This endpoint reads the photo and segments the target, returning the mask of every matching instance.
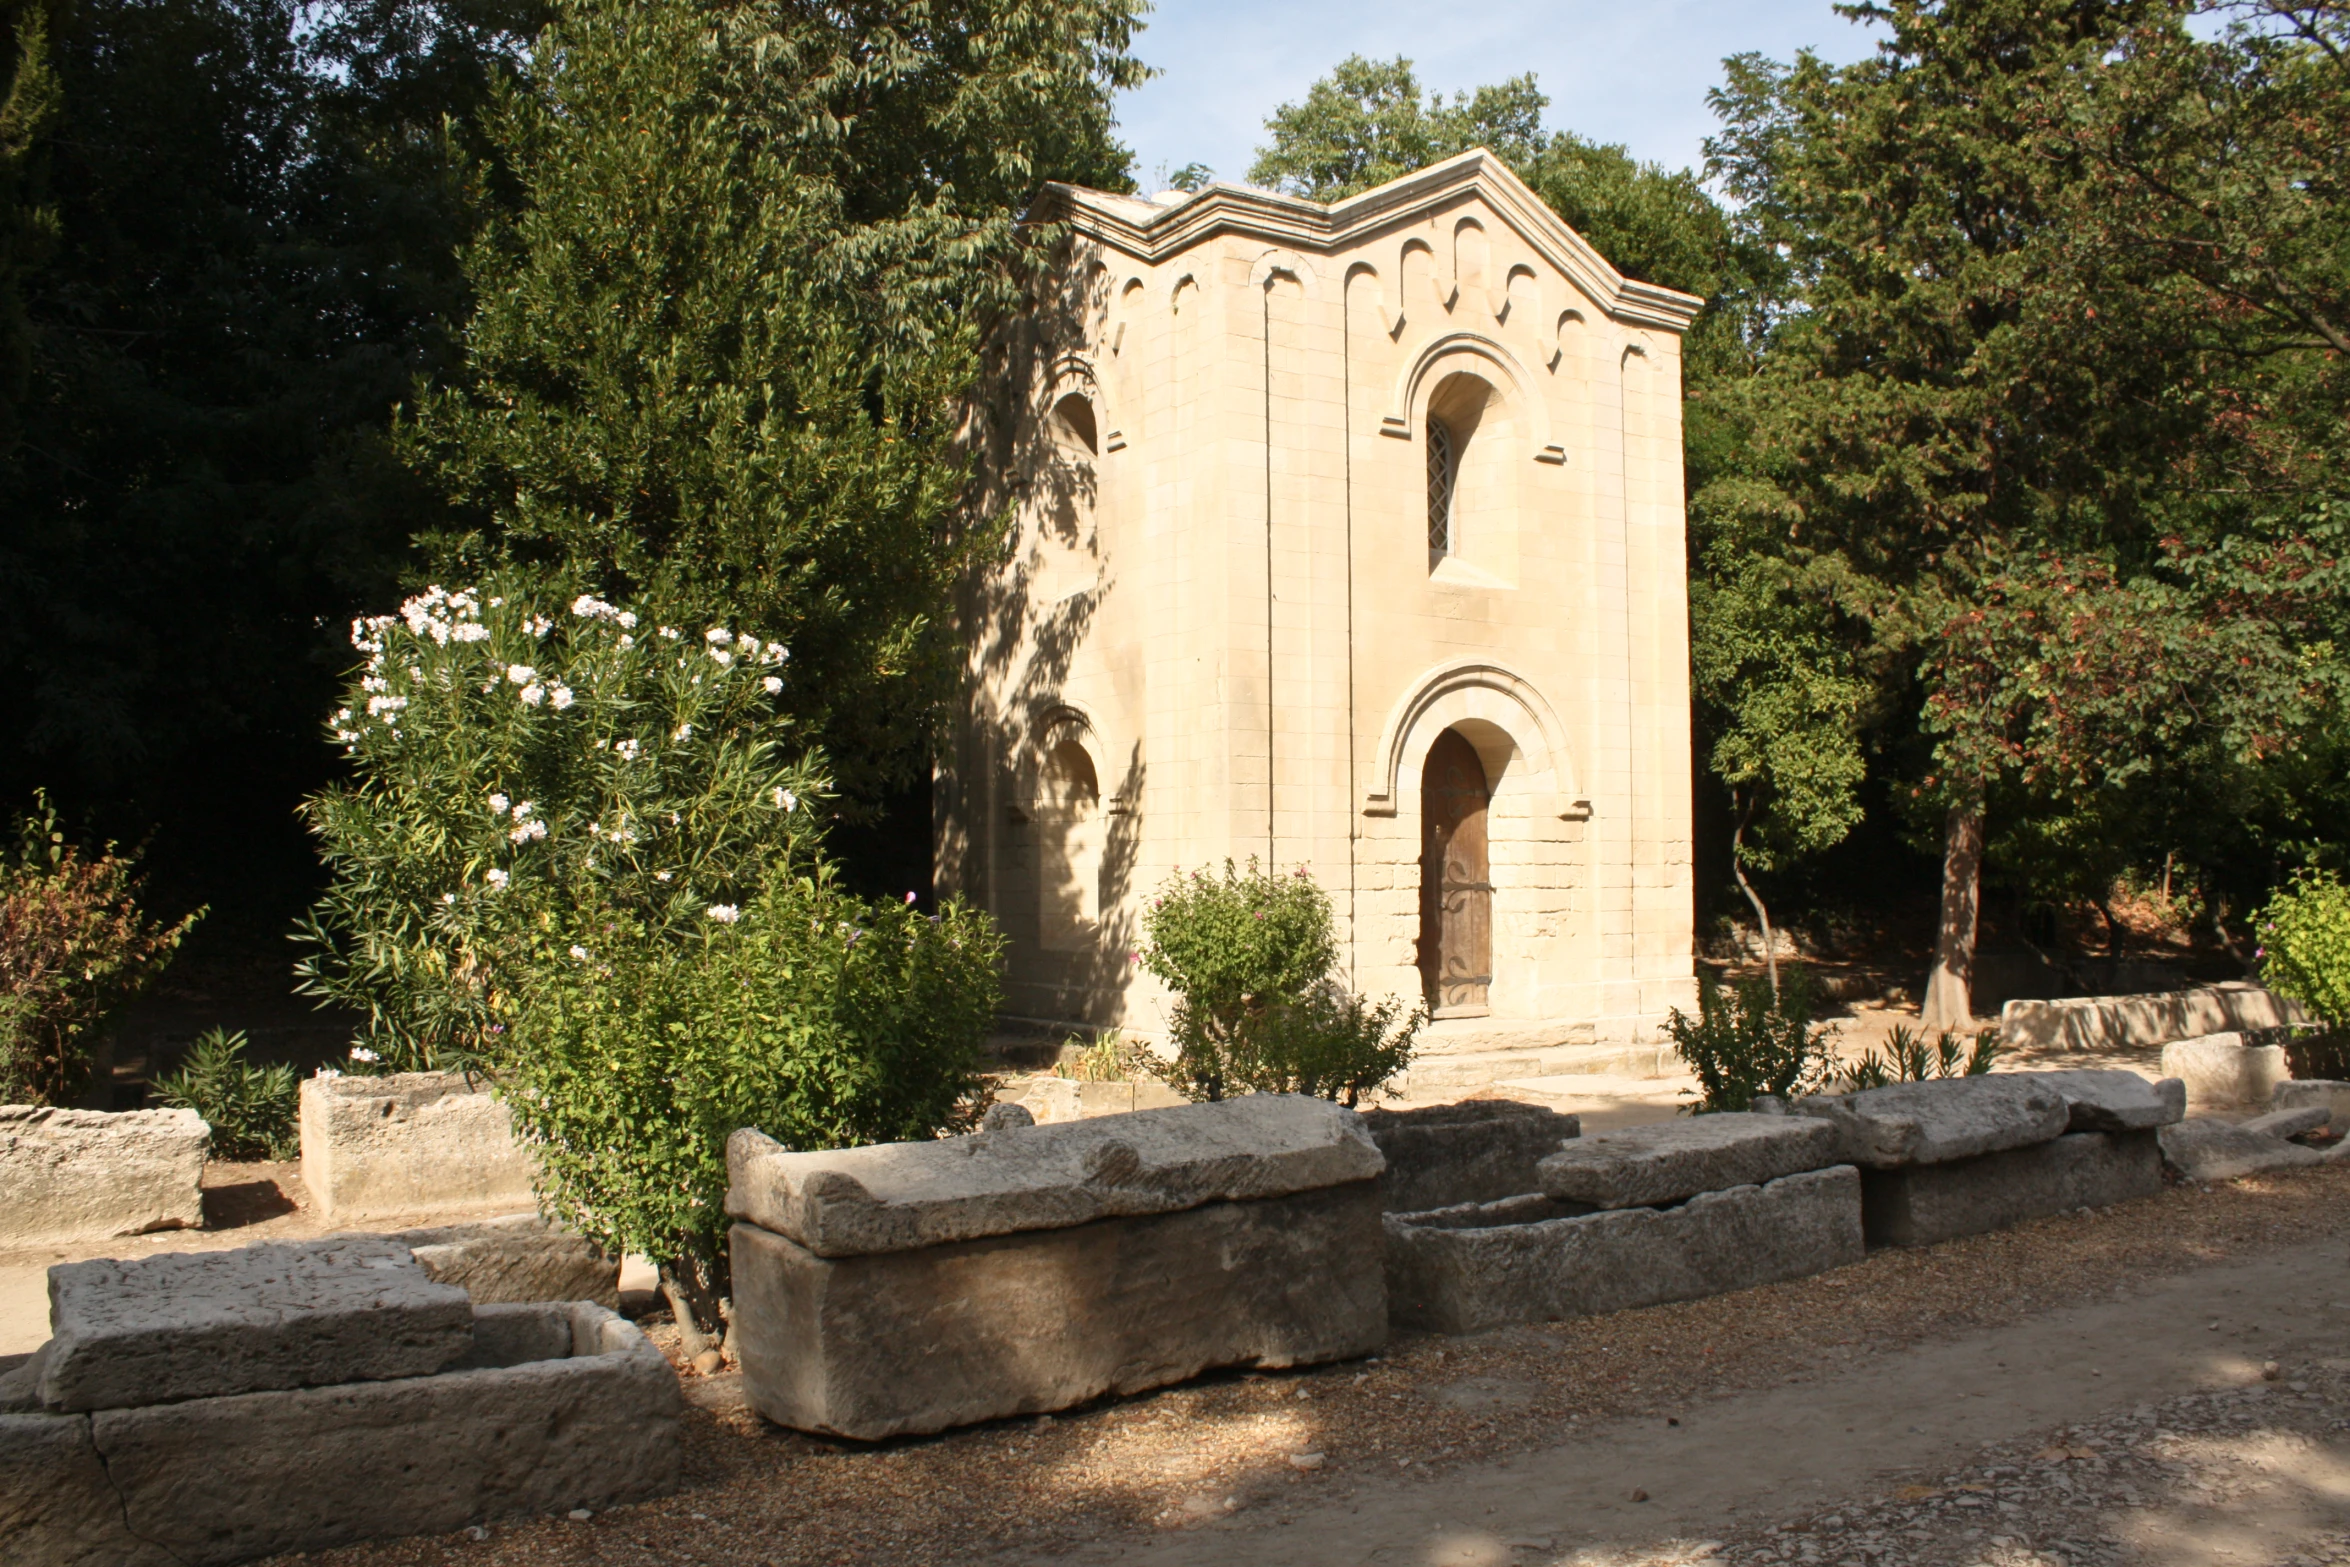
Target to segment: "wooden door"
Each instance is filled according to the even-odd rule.
[[[1487,818],[1490,795],[1482,764],[1473,746],[1456,731],[1446,730],[1431,748],[1423,770],[1422,805],[1421,909],[1419,962],[1430,1007],[1437,1016],[1472,1016],[1486,1013],[1491,972],[1491,884],[1489,878]]]

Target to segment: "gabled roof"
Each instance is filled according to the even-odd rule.
[[[1413,221],[1474,192],[1533,248],[1616,320],[1683,332],[1705,301],[1695,296],[1625,277],[1567,224],[1493,153],[1479,147],[1342,201],[1327,204],[1236,183],[1216,182],[1173,205],[1061,183],[1047,185],[1030,213],[1039,220],[1068,222],[1077,232],[1155,264],[1224,231],[1309,253],[1326,253],[1349,243],[1366,231]]]

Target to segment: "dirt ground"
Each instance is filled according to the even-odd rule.
[[[688,1379],[688,1482],[677,1497],[576,1520],[547,1518],[309,1557],[341,1566],[699,1563],[771,1567],[882,1563],[1420,1564],[1453,1567],[1712,1561],[2012,1567],[2121,1563],[2226,1567],[2342,1558],[2350,1525],[2350,1169],[2329,1168],[2164,1196],[1916,1251],[1886,1252],[1820,1278],[1677,1305],[1463,1338],[1406,1337],[1372,1360],[1293,1373],[1226,1376],[1070,1413],[870,1447],[816,1440],[768,1426],[744,1406],[735,1374]]]

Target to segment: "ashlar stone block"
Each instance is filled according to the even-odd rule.
[[[1046,1230],[984,1236],[894,1252],[825,1256],[749,1222],[732,1228],[734,1337],[752,1407],[781,1425],[862,1440],[931,1432],[973,1422],[1066,1408],[1108,1393],[1128,1393],[1176,1382],[1221,1365],[1292,1366],[1364,1355],[1386,1341],[1388,1301],[1380,1265],[1380,1200],[1374,1179],[1245,1201],[1212,1201],[1180,1211],[1111,1217]]]
[[[202,1225],[201,1177],[208,1150],[209,1129],[195,1110],[161,1109],[114,1113],[28,1106],[0,1107],[0,1247],[25,1247],[74,1243]]]
[[[1539,1162],[1580,1133],[1580,1118],[1541,1106],[1503,1099],[1471,1099],[1457,1103],[1401,1110],[1373,1109],[1363,1112],[1363,1122],[1387,1163],[1382,1182],[1385,1206],[1389,1212],[1412,1212],[1489,1201],[1540,1190]]]
[[[1860,1174],[1851,1166],[1838,1166],[1698,1195],[1678,1206],[1577,1213],[1571,1203],[1537,1195],[1416,1215],[1386,1216],[1389,1310],[1396,1325],[1452,1333],[1609,1312],[1717,1294],[1815,1274],[1861,1260],[1864,1254]]]
[[[1604,1210],[1674,1203],[1704,1192],[1754,1185],[1841,1162],[1839,1129],[1822,1119],[1725,1112],[1596,1133],[1542,1159],[1539,1188],[1549,1196]]]
[[[306,1243],[262,1244],[231,1250],[55,1265],[49,1271],[52,1338],[47,1346],[38,1390],[44,1407],[59,1411],[102,1410],[277,1389],[429,1375],[462,1359],[472,1346],[472,1305],[463,1288],[433,1282],[406,1247],[387,1237],[361,1236]]]
[[[1864,1221],[1870,1246],[1915,1246],[2007,1227],[2084,1207],[2099,1207],[2160,1193],[2162,1157],[2155,1130],[2069,1133],[2049,1141],[1945,1162],[1863,1170]]]
[[[1976,1076],[1901,1083],[1840,1096],[1816,1096],[1795,1100],[1789,1108],[1796,1114],[1823,1118],[1838,1127],[1843,1136],[1842,1153],[1849,1162],[1873,1169],[1939,1163],[2050,1141],[2067,1131],[2072,1114],[2065,1097],[2032,1074],[1989,1074]]]
[[[2269,1106],[2279,1087],[2290,1078],[2286,1052],[2279,1046],[2247,1046],[2239,1032],[2222,1032],[2173,1041],[2162,1048],[2161,1071],[2183,1081],[2187,1103],[2198,1109]]]
[[[377,1076],[315,1076],[303,1081],[300,1092],[301,1176],[323,1213],[339,1224],[371,1218],[495,1213],[533,1206],[534,1164],[514,1136],[509,1108],[485,1087],[456,1071]]]
[[[2178,1122],[2185,1116],[2186,1086],[2180,1079],[2168,1077],[2152,1082],[2128,1070],[2074,1070],[2020,1074],[2040,1081],[2058,1093],[2067,1105],[2069,1131],[2122,1132],[2148,1130]]]

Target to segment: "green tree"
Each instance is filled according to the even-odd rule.
[[[42,139],[55,116],[60,96],[50,45],[56,7],[54,0],[8,0],[0,5],[0,455],[4,455],[16,439],[18,401],[23,397],[31,359],[22,293],[25,274],[42,259],[54,241],[55,215],[47,203],[39,156]]]
[[[1135,0],[966,0],[913,13],[871,2],[815,10],[763,0],[717,5],[577,0],[542,39],[526,82],[501,97],[486,130],[527,198],[521,211],[468,249],[464,266],[482,305],[470,326],[464,372],[419,401],[403,428],[410,460],[454,497],[464,521],[431,541],[443,565],[504,559],[555,563],[601,589],[724,607],[737,626],[794,648],[789,711],[832,757],[847,792],[868,795],[924,761],[927,713],[950,677],[942,613],[959,569],[995,539],[993,519],[964,515],[963,417],[988,326],[1015,308],[1056,236],[1019,226],[1021,207],[1046,178],[1124,188],[1129,155],[1111,139],[1110,93],[1142,75],[1123,49],[1137,24]]]
[[[1249,180],[1317,201],[1334,202],[1478,146],[1492,151],[1517,168],[1531,163],[1541,143],[1540,118],[1548,102],[1530,74],[1447,98],[1441,93],[1425,97],[1408,58],[1376,62],[1355,54],[1310,88],[1302,103],[1280,106],[1265,123],[1273,138],[1250,167]]]

